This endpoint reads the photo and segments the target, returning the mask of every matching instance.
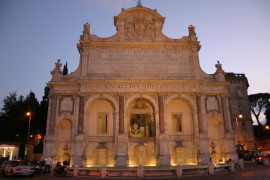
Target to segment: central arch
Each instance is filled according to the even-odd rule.
[[[131,166],[136,166],[141,165],[148,166],[152,166],[157,164],[157,145],[155,140],[158,135],[159,131],[157,127],[158,127],[158,105],[156,101],[153,97],[146,94],[136,94],[128,99],[125,105],[125,131],[128,137],[128,164]]]
[[[129,120],[128,124],[129,136],[133,138],[155,137],[155,119],[154,110],[152,106],[147,100],[140,98],[138,98],[131,103],[128,109],[128,114]]]

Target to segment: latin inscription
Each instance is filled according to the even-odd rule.
[[[163,84],[165,85],[159,84],[94,84],[92,85],[81,85],[82,89],[100,89],[98,90],[104,89],[108,90],[109,89],[155,89],[155,90],[159,89],[163,90],[170,89],[195,89],[198,87],[195,85],[188,85],[170,84]]]
[[[157,50],[127,49],[123,50],[119,49],[90,49],[90,56],[88,66],[88,73],[169,73],[186,74],[190,74],[190,66],[188,53],[183,50]]]

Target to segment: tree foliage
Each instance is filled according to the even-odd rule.
[[[68,73],[68,68],[67,61],[63,68],[63,75],[67,75]]]
[[[255,94],[249,95],[249,100],[251,112],[254,116],[255,117],[258,124],[258,125],[262,125],[260,121],[259,122],[259,117],[262,111],[265,115],[266,110],[268,113],[267,109],[269,106],[270,98],[270,94],[268,93],[257,93],[259,94]]]
[[[265,114],[266,118],[266,124],[269,125],[270,125],[270,103],[268,103],[267,107],[264,114]]]
[[[0,124],[1,122],[0,131],[0,141],[7,142],[26,142],[28,133],[29,117],[25,115],[27,111],[31,113],[30,129],[30,134],[40,133],[45,136],[46,128],[47,113],[48,103],[48,99],[43,101],[40,104],[34,93],[35,92],[30,92],[26,97],[18,96],[16,92],[11,92],[8,96],[4,98],[3,102],[4,102],[3,108],[1,109],[0,116]]]

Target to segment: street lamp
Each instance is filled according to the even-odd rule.
[[[27,152],[27,158],[30,158],[28,157],[29,151],[29,145],[30,131],[30,126],[31,118],[31,114],[32,113],[28,112],[27,111],[26,116],[29,116],[28,123],[28,133],[27,138],[27,142],[26,146],[27,144],[27,149],[26,154]]]
[[[236,122],[237,130],[238,142],[238,146],[240,144],[239,137],[239,130],[238,121],[238,117],[240,119],[244,116],[242,114],[238,114],[240,115],[236,116]]]

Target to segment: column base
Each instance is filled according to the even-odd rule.
[[[158,159],[158,165],[162,166],[171,165],[169,156],[168,155],[166,156],[159,156]]]
[[[127,166],[128,165],[127,162],[127,156],[117,156],[116,159],[116,163],[115,161],[116,165],[117,166]]]

